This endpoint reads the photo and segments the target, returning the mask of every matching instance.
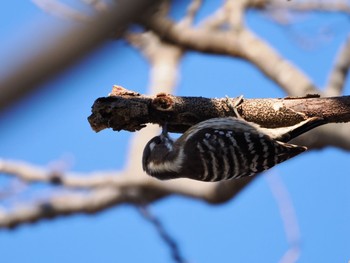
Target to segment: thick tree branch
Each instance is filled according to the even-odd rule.
[[[10,73],[0,79],[0,111],[21,97],[38,88],[40,84],[67,67],[97,47],[110,38],[112,32],[118,32],[119,36],[128,24],[134,20],[150,6],[157,3],[159,1],[143,0],[124,0],[118,1],[118,5],[114,4],[105,12],[97,13],[86,23],[75,25],[63,32],[61,27],[55,30],[51,27],[41,28],[36,29],[42,36],[36,35],[36,39],[42,39],[51,40],[44,46],[39,46],[39,43],[35,44],[33,39],[22,40],[32,48],[21,55],[22,59]],[[16,53],[16,50],[11,53]]]
[[[148,123],[157,123],[163,125],[166,121],[169,131],[174,132],[183,132],[193,125],[201,121],[212,118],[234,116],[234,111],[230,106],[234,99],[223,98],[221,99],[212,99],[200,97],[180,97],[162,93],[155,96],[145,96],[135,92],[127,90],[119,86],[114,86],[113,92],[106,98],[100,98],[96,100],[92,108],[92,115],[88,118],[92,128],[97,131],[107,128],[111,128],[118,131],[123,130],[133,131],[142,129]],[[246,99],[239,105],[238,110],[241,116],[248,121],[257,123],[264,127],[283,127],[295,124],[310,117],[319,117],[324,119],[328,122],[350,122],[350,96],[327,98],[320,98],[310,97],[271,99]]]

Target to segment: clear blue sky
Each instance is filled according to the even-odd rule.
[[[128,146],[129,133],[106,130],[96,134],[91,129],[86,119],[94,100],[109,93],[114,83],[144,93],[148,83],[147,63],[136,51],[122,43],[111,41],[102,48],[56,78],[45,84],[39,91],[23,100],[5,113],[0,115],[0,157],[26,161],[39,165],[47,166],[55,160],[66,158],[73,161],[72,170],[84,172],[122,168]],[[168,198],[152,205],[152,211],[162,222],[179,243],[183,254],[189,262],[207,263],[218,262],[277,262],[288,248],[282,221],[265,174],[258,179],[233,200],[222,205],[212,206],[198,201],[177,197]],[[162,242],[152,226],[143,219],[133,207],[123,205],[93,216],[78,215],[22,226],[12,231],[0,230],[0,262],[58,263],[89,262],[172,262],[168,249]],[[278,175],[284,183],[294,204],[301,233],[301,253],[300,262],[346,262],[350,260],[350,184],[349,167],[350,153],[331,148],[318,151],[311,151],[276,167],[271,173]],[[336,52],[349,30],[349,19],[342,15],[318,14],[299,17],[300,23],[287,28],[276,24],[263,15],[251,12],[247,23],[289,60],[296,64],[320,86],[324,86]],[[248,98],[271,97],[280,97],[284,95],[278,87],[249,64],[226,57],[188,53],[181,63],[181,79],[176,94],[209,97],[237,96],[243,94]],[[26,29],[36,24],[60,21],[42,12],[29,1],[3,1],[0,11],[0,54],[1,58],[0,75],[9,67],[12,57],[37,41],[13,44],[24,35],[29,36],[34,33]],[[38,192],[29,190],[23,195],[7,201],[0,200],[0,206],[8,207],[18,201],[33,200]],[[204,15],[222,1],[208,1],[200,14]],[[310,48],[300,45],[300,36],[306,37],[314,47]],[[49,190],[39,185],[34,190],[43,190],[38,197],[45,198]],[[8,177],[0,176],[0,187],[4,187],[9,181]],[[345,94],[350,94],[350,84],[348,80]],[[323,38],[317,37],[322,30]]]

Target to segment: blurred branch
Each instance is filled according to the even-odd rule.
[[[143,33],[129,33],[125,35],[126,40],[134,47],[138,49],[142,53],[144,57],[146,57],[150,64],[150,85],[152,88],[152,93],[160,92],[166,90],[166,87],[172,86],[177,84],[178,74],[178,69],[177,71],[178,64],[183,54],[183,50],[180,48],[171,44],[162,42],[158,37],[158,36],[151,32],[147,32]]]
[[[294,143],[301,145],[306,145],[310,149],[321,149],[326,146],[330,147],[331,146],[341,149],[350,151],[350,139],[349,135],[350,127],[350,123],[342,123],[340,124],[328,124],[317,128],[293,140],[293,144]]]
[[[80,0],[83,2],[91,6],[97,11],[104,11],[108,10],[108,4],[103,1],[105,0]]]
[[[290,95],[295,96],[306,94],[313,94],[318,91],[309,78],[296,67],[282,57],[269,45],[261,39],[256,36],[250,30],[241,27],[240,30],[231,31],[208,28],[209,27],[198,27],[196,28],[176,23],[164,17],[154,15],[151,19],[143,21],[146,27],[150,29],[163,39],[186,49],[207,53],[229,55],[227,56],[243,58],[256,66],[269,78],[274,81]],[[298,89],[294,89],[297,85]]]
[[[122,178],[117,171],[110,171],[96,172],[85,174],[57,171],[34,165],[21,161],[8,160],[0,159],[0,173],[14,176],[23,181],[29,183],[45,183],[59,185],[69,188],[85,188],[104,187],[109,185],[114,186],[120,186],[121,182],[120,178]]]
[[[39,182],[59,184],[68,187],[88,187],[92,189],[82,194],[73,193],[55,196],[43,202],[37,203],[19,204],[9,211],[1,211],[0,216],[0,228],[9,227],[13,227],[25,223],[34,222],[46,218],[54,218],[59,216],[77,213],[95,213],[116,205],[127,203],[142,205],[150,203],[170,195],[180,195],[202,200],[211,203],[220,203],[225,202],[230,199],[242,190],[244,186],[250,182],[253,178],[247,178],[218,183],[208,183],[193,181],[186,179],[181,179],[163,182],[150,177],[141,172],[135,176],[130,176],[127,169],[118,176],[109,172],[104,173],[100,172],[98,175],[92,176],[85,175],[78,178],[71,177],[71,173],[62,174],[59,179],[53,182],[49,177],[44,177],[44,169],[21,163],[17,164],[16,162],[3,160],[0,169],[0,173],[9,174],[29,182]],[[140,165],[136,166],[140,169]]]
[[[53,219],[58,216],[67,215],[74,213],[94,213],[101,210],[102,208],[106,208],[116,204],[122,202],[123,198],[123,194],[115,188],[102,188],[85,194],[65,194],[61,196],[52,197],[44,202],[22,204],[15,207],[8,211],[4,210],[0,210],[0,228],[12,228],[24,223],[31,223],[47,218]]]
[[[26,51],[26,55],[20,64],[6,76],[0,79],[0,111],[7,107],[26,94],[38,88],[40,84],[66,68],[91,51],[96,48],[109,39],[112,33],[116,31],[120,35],[128,24],[140,16],[140,14],[144,14],[148,7],[158,2],[149,0],[121,0],[116,4],[111,4],[110,8],[105,12],[97,12],[88,22],[72,26],[64,32],[56,31],[51,28],[38,28],[37,31],[42,32],[40,36],[36,35],[36,39],[49,39],[51,43],[41,47],[39,53],[34,44],[28,45],[32,49]],[[28,39],[25,43],[33,43],[34,39]],[[12,51],[13,54],[18,51]]]
[[[330,74],[327,87],[326,86],[325,94],[329,95],[330,96],[334,96],[341,95],[345,85],[346,79],[348,75],[350,66],[350,35],[349,35],[346,40],[344,44],[340,49],[331,73]]]
[[[222,26],[224,25],[227,20],[227,9],[224,8],[224,6],[220,6],[217,10],[210,15],[206,17],[206,19],[200,23],[200,27],[207,28],[205,29],[212,30],[217,30]]]
[[[188,7],[187,10],[185,17],[182,19],[182,23],[189,25],[193,24],[194,21],[197,14],[199,10],[202,5],[202,0],[191,0],[191,2]]]
[[[296,262],[300,256],[301,250],[301,244],[300,229],[292,199],[281,178],[277,175],[272,172],[270,174],[264,178],[266,178],[271,191],[276,201],[283,223],[287,241],[289,245],[289,248],[283,256],[279,263],[292,263]]]
[[[148,19],[142,22],[145,26],[153,31],[165,40],[189,50],[199,51],[205,53],[222,54],[234,57],[243,58],[256,66],[269,78],[275,82],[291,96],[298,96],[310,93],[320,93],[310,79],[294,65],[290,62],[286,60],[275,50],[263,40],[256,36],[254,33],[244,26],[244,17],[245,11],[249,8],[259,8],[264,9],[274,7],[281,9],[283,7],[298,10],[316,10],[321,9],[325,11],[331,12],[339,10],[346,13],[350,7],[349,3],[342,1],[332,2],[316,1],[304,4],[300,2],[290,1],[283,2],[279,1],[247,0],[236,0],[234,1],[228,1],[213,15],[202,22],[200,26],[195,28],[180,22],[174,22],[163,16],[155,14],[152,19]],[[225,23],[230,25],[230,27],[222,27]]]
[[[139,209],[140,214],[149,222],[153,225],[160,236],[166,245],[170,248],[172,256],[175,262],[180,263],[185,263],[186,261],[181,254],[177,243],[174,239],[166,230],[160,220],[155,217],[147,206],[140,206]]]

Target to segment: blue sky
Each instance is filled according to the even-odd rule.
[[[150,208],[180,244],[181,251],[189,262],[278,262],[288,247],[278,207],[265,176],[279,176],[285,185],[292,199],[298,220],[301,236],[301,256],[299,262],[346,262],[350,260],[350,204],[349,153],[333,148],[328,148],[320,151],[312,151],[280,165],[256,180],[235,199],[218,206],[214,206],[181,197],[171,197],[153,204]],[[121,42],[111,41],[76,65],[45,84],[38,91],[24,99],[0,115],[0,157],[22,160],[45,166],[60,158],[70,160],[74,171],[87,172],[97,170],[122,169],[131,133],[106,130],[96,134],[92,131],[86,119],[94,100],[109,93],[114,83],[144,93],[148,85],[148,64],[138,52]],[[170,253],[151,225],[142,218],[134,207],[123,205],[93,216],[78,215],[22,226],[14,230],[0,230],[0,262],[171,262]],[[287,27],[277,25],[266,16],[251,11],[248,18],[248,24],[260,37],[264,38],[284,56],[303,70],[319,86],[324,86],[336,52],[349,31],[349,19],[339,14],[315,14],[299,17],[299,24]],[[181,78],[176,91],[178,95],[216,97],[243,95],[248,98],[279,97],[285,96],[276,85],[266,78],[253,66],[245,62],[222,56],[205,55],[192,52],[185,55],[181,64]],[[0,10],[0,34],[2,41],[0,51],[1,60],[0,77],[11,65],[11,57],[37,41],[34,36],[31,41],[18,43],[18,39],[28,38],[36,33],[28,31],[43,23],[59,23],[60,20],[44,13],[29,1],[5,1]],[[43,199],[49,190],[38,185],[24,196],[31,201],[41,189],[45,192],[38,194]],[[222,1],[207,1],[200,15],[204,15]],[[6,207],[25,197],[20,196],[9,201],[0,201],[0,205]],[[306,47],[300,43],[300,35],[316,46]],[[0,176],[0,188],[9,183],[9,178]],[[349,94],[350,88],[349,80],[344,94]],[[321,30],[324,34],[322,38],[317,37]]]

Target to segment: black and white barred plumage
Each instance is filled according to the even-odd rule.
[[[207,120],[199,123],[193,126],[189,129],[178,139],[174,142],[163,129],[162,134],[151,139],[145,147],[143,154],[143,168],[147,174],[163,180],[183,177],[203,181],[218,181],[251,176],[268,169],[305,151],[307,147],[290,144],[285,142],[317,126],[323,124],[322,120],[315,118],[311,118],[296,125],[289,127],[272,129],[262,128],[256,124],[237,118],[229,117],[227,118],[216,118]]]

